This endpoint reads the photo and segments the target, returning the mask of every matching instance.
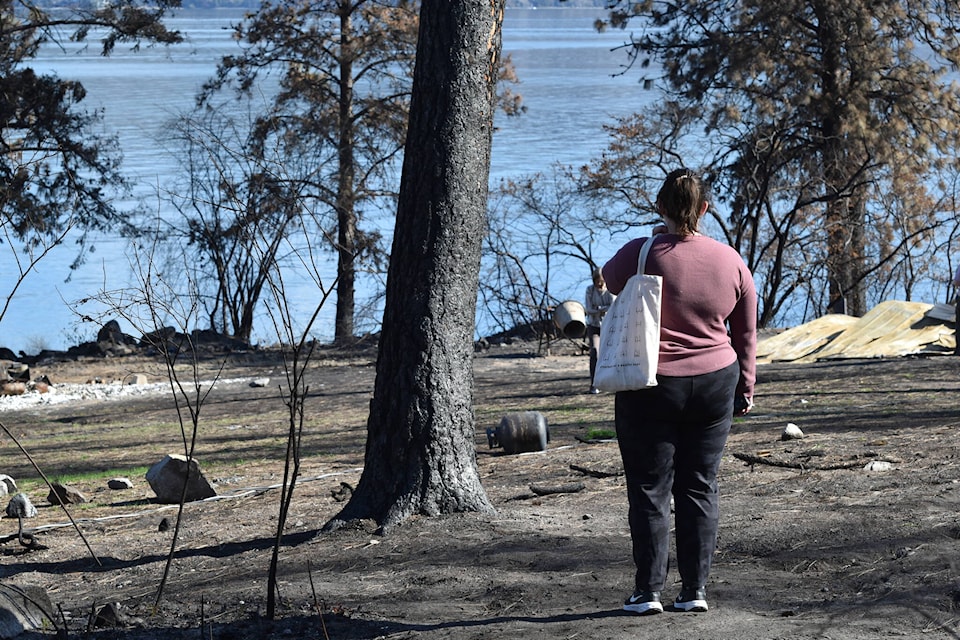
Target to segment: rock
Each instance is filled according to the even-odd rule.
[[[878,472],[889,471],[893,469],[893,464],[886,461],[874,460],[865,465],[863,468],[866,471],[876,471]]]
[[[0,395],[8,396],[21,395],[26,392],[26,384],[23,382],[15,381],[13,382],[6,382],[0,383]]]
[[[332,497],[338,502],[343,502],[350,499],[353,493],[353,487],[349,484],[345,482],[341,482],[339,487],[336,489],[331,491]]]
[[[127,478],[123,477],[111,478],[113,479],[108,480],[107,485],[109,489],[114,490],[121,490],[130,489],[134,487],[132,481]]]
[[[19,586],[11,584],[0,583],[0,639],[11,639],[19,637],[25,633],[51,627],[54,619],[54,608],[48,595],[42,587],[36,586]]]
[[[116,320],[110,320],[102,326],[97,335],[96,342],[103,348],[109,349],[111,346],[120,345],[132,345],[136,344],[137,340],[131,336],[123,333],[119,324]]]
[[[81,492],[75,488],[55,481],[51,486],[51,491],[48,493],[47,500],[51,505],[58,506],[61,504],[80,504],[88,502],[87,497]]]
[[[4,474],[0,474],[0,496],[14,494],[17,492],[17,486],[15,480],[11,477]]]
[[[12,381],[27,382],[30,380],[30,373],[29,366],[26,364],[17,362],[15,363],[8,363],[6,369],[7,379]]]
[[[23,493],[18,493],[10,500],[6,508],[6,516],[13,518],[21,517],[24,518],[37,517],[37,509],[32,503],[27,495]]]
[[[250,384],[251,387],[267,387],[271,380],[267,377],[263,377],[261,378],[257,378],[251,381]]]
[[[170,454],[150,468],[145,475],[146,479],[155,493],[159,502],[166,504],[178,504],[183,494],[185,502],[190,502],[216,496],[215,491],[201,472],[199,464],[194,458],[188,462],[186,457],[178,454]],[[182,493],[186,482],[186,493]]]
[[[785,428],[781,436],[781,440],[787,441],[785,440],[801,439],[805,437],[805,436],[801,429],[795,423],[788,423]]]
[[[92,618],[90,627],[95,628],[113,628],[126,626],[128,623],[128,618],[121,610],[119,603],[109,603],[97,609]]]
[[[144,374],[132,374],[125,379],[125,384],[130,385],[144,385],[148,384],[148,377]]]

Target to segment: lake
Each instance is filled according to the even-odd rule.
[[[491,181],[548,171],[556,163],[580,165],[597,155],[607,143],[601,126],[637,110],[650,99],[637,80],[637,74],[618,75],[626,54],[613,50],[625,40],[623,32],[596,33],[592,22],[603,14],[602,9],[563,8],[559,9],[508,9],[503,28],[503,51],[511,55],[521,81],[518,87],[528,111],[520,118],[498,118],[491,164]],[[167,23],[185,34],[186,43],[169,48],[151,47],[134,52],[119,47],[109,58],[100,57],[96,41],[85,47],[73,43],[64,51],[48,46],[32,66],[38,70],[81,81],[88,90],[87,109],[103,109],[103,129],[117,134],[124,159],[123,172],[131,178],[137,196],[156,203],[156,186],[167,184],[178,168],[178,159],[161,145],[165,123],[175,114],[189,108],[200,85],[213,74],[218,59],[235,48],[226,27],[238,19],[239,13],[209,11],[201,13],[184,12]],[[61,349],[93,339],[104,320],[103,309],[89,303],[78,308],[74,302],[100,292],[130,285],[130,249],[125,239],[97,237],[93,254],[75,271],[68,269],[76,256],[76,247],[66,243],[44,259],[21,287],[0,324],[0,346],[33,354],[44,348]],[[554,296],[580,299],[590,276],[585,273],[573,273],[551,288]],[[12,286],[13,263],[8,246],[0,246],[0,294],[5,298]],[[257,344],[277,341],[266,317],[261,319],[251,339]],[[317,337],[323,341],[332,338],[333,303],[327,305]],[[307,282],[297,284],[294,295],[310,301],[318,297]],[[335,273],[335,258],[330,254],[330,274]],[[77,311],[96,319],[84,323]],[[139,332],[125,325],[123,329],[137,336]]]

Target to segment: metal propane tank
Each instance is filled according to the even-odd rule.
[[[506,413],[496,428],[488,428],[486,432],[490,448],[502,447],[505,454],[541,451],[546,450],[549,439],[549,430],[546,418],[540,412],[532,411]]]

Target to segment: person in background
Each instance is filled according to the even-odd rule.
[[[955,348],[954,355],[960,356],[960,266],[958,266],[953,278],[953,283],[955,287]]]
[[[675,501],[676,555],[681,588],[674,602],[675,611],[707,611],[706,586],[716,545],[719,516],[718,471],[733,417],[751,411],[755,380],[757,300],[753,277],[735,249],[698,233],[700,222],[708,207],[706,188],[699,176],[686,168],[670,172],[657,195],[657,206],[667,233],[628,241],[602,269],[609,290],[618,294],[636,270],[642,244],[652,241],[645,272],[663,277],[658,386],[615,394],[615,425],[625,472],[634,562],[636,566],[634,591],[622,608],[640,614],[662,613],[661,593],[667,585],[671,494]]]
[[[602,320],[604,315],[613,303],[615,297],[607,288],[600,268],[593,270],[592,276],[593,284],[587,286],[585,297],[586,325],[586,336],[589,346],[590,368],[590,394],[598,394],[599,390],[594,384],[594,379],[598,358]]]

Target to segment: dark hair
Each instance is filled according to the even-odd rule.
[[[677,228],[677,235],[688,236],[697,233],[701,212],[707,200],[706,188],[700,176],[691,170],[684,168],[671,171],[666,178],[657,196],[657,203],[660,213],[674,222]]]

